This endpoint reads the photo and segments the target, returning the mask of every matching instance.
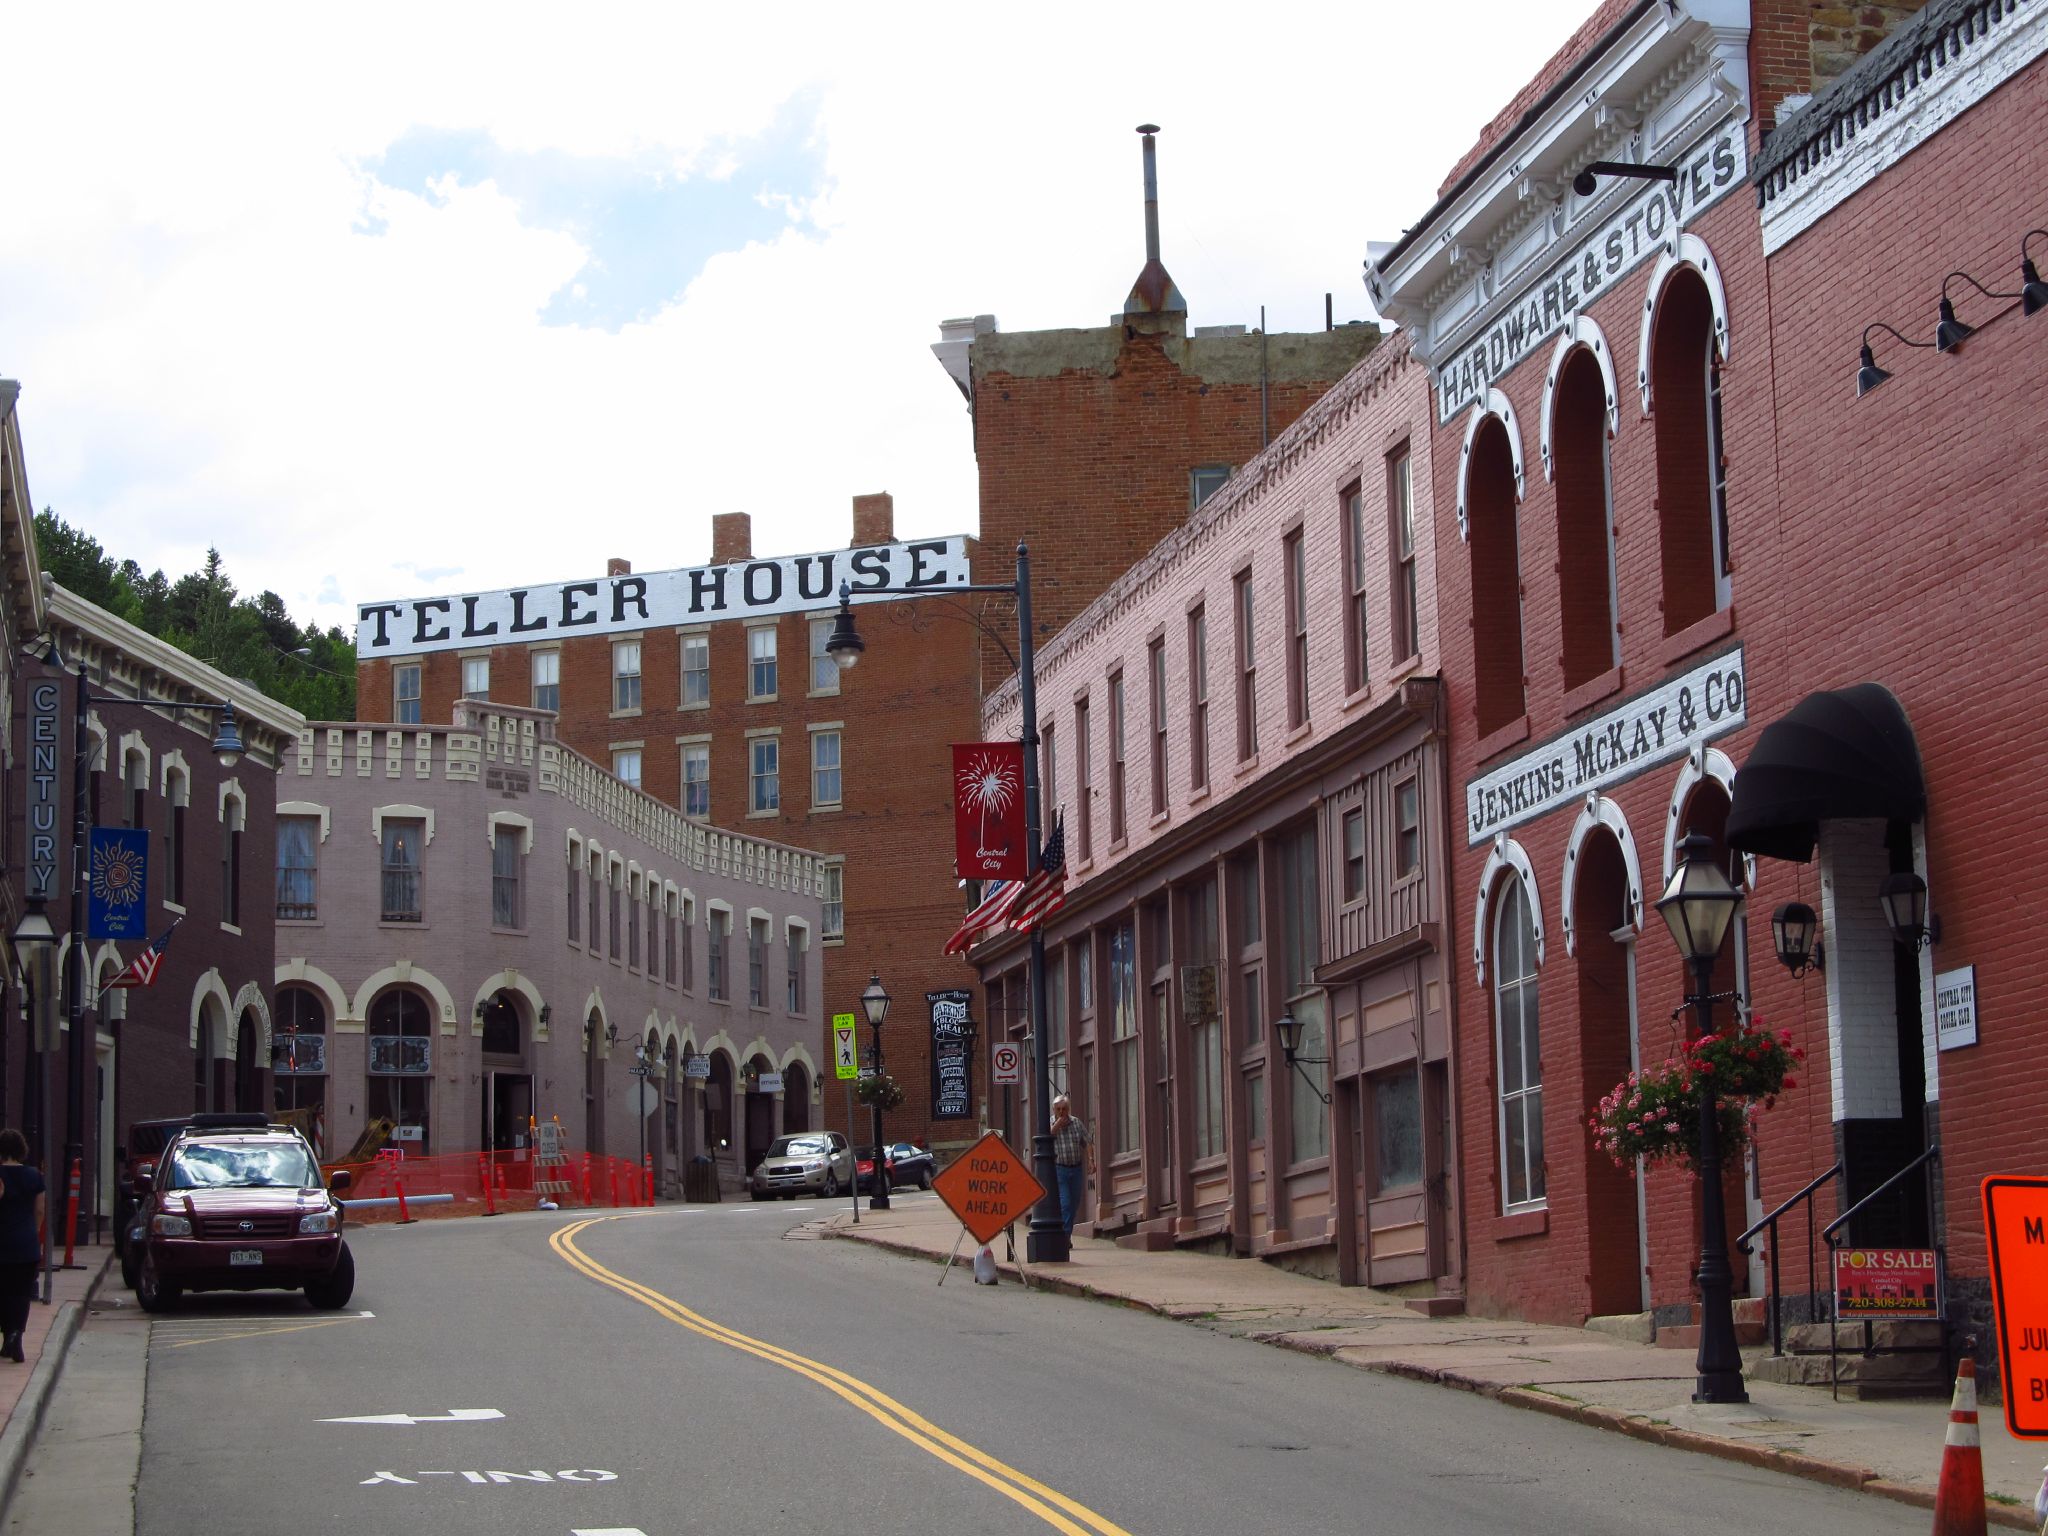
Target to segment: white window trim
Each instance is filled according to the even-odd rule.
[[[328,840],[331,820],[329,807],[311,802],[299,801],[283,801],[277,805],[275,814],[278,818],[295,817],[317,818],[320,826],[319,842],[323,844]]]
[[[781,661],[779,639],[780,619],[748,620],[745,625],[746,639],[746,687],[745,702],[774,702],[780,696]],[[753,653],[753,635],[763,629],[776,635],[775,656],[777,687],[775,692],[758,694],[753,691],[753,671],[756,659]],[[809,661],[808,644],[805,653],[807,667]]]
[[[800,933],[805,936],[804,943],[808,947],[813,928],[806,920],[794,917],[784,919],[785,945],[792,943],[794,934]]]
[[[163,754],[160,760],[160,783],[159,794],[173,804],[184,804],[188,806],[191,779],[190,770],[181,749],[171,749]],[[181,780],[186,797],[183,802],[171,798],[171,781],[174,776]]]
[[[1723,363],[1728,362],[1730,341],[1729,312],[1718,263],[1707,244],[1695,234],[1686,231],[1673,244],[1668,241],[1652,272],[1646,292],[1639,336],[1638,377],[1642,416],[1646,419],[1652,413],[1651,356],[1656,311],[1670,279],[1680,267],[1694,267],[1707,286],[1713,320],[1713,342]]]
[[[495,850],[498,828],[503,827],[514,827],[522,833],[520,851],[523,856],[531,853],[533,840],[533,823],[530,817],[515,812],[495,811],[487,814],[487,846]]]
[[[824,659],[832,663],[833,683],[828,689],[815,687],[815,671],[807,676],[807,697],[824,697],[837,696],[842,693],[842,677],[845,669],[839,667],[828,650]],[[806,615],[806,661],[808,667],[818,659],[810,650],[811,635],[819,624],[830,626],[836,623],[836,610]],[[830,632],[828,627],[827,638],[829,642]]]
[[[371,817],[373,839],[381,849],[384,820],[414,820],[424,822],[425,846],[431,846],[435,833],[436,812],[432,809],[410,804],[391,804],[373,807]]]
[[[1522,881],[1529,904],[1537,965],[1544,964],[1545,940],[1543,912],[1533,868],[1525,849],[1502,831],[1497,833],[1481,874],[1475,908],[1474,959],[1477,981],[1485,982],[1491,931],[1489,918],[1497,881],[1506,870]]]
[[[1542,400],[1539,434],[1539,449],[1546,481],[1554,483],[1555,473],[1553,450],[1556,388],[1565,364],[1573,350],[1583,346],[1591,353],[1601,373],[1604,386],[1606,434],[1611,441],[1618,433],[1618,385],[1610,348],[1599,326],[1585,315],[1574,315],[1559,337],[1547,368]]]
[[[222,781],[218,788],[218,817],[225,824],[228,819],[228,804],[232,799],[240,815],[242,829],[247,829],[248,798],[235,776]]]
[[[1522,500],[1525,489],[1524,463],[1518,421],[1508,397],[1497,387],[1491,387],[1482,401],[1475,402],[1468,420],[1462,443],[1457,480],[1456,512],[1461,542],[1469,542],[1468,502],[1469,498],[1469,470],[1473,445],[1482,426],[1489,417],[1498,417],[1506,430],[1510,447],[1516,501]]]
[[[1578,860],[1584,841],[1597,828],[1606,827],[1617,840],[1622,855],[1628,887],[1629,927],[1640,934],[1644,919],[1643,885],[1636,844],[1625,815],[1616,802],[1598,793],[1588,795],[1568,838],[1561,887],[1561,923],[1567,956],[1575,954],[1574,909]]]
[[[120,755],[122,788],[126,790],[126,766],[131,753],[139,754],[143,764],[144,788],[148,785],[152,764],[151,748],[139,730],[131,730],[122,734],[118,739],[117,746]]]

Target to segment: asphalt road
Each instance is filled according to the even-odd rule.
[[[705,1532],[1066,1533],[1076,1536],[1538,1531],[1563,1536],[1760,1532],[1868,1536],[1925,1531],[1925,1512],[1625,1439],[1444,1389],[1374,1375],[1124,1309],[953,1277],[941,1288],[934,1267],[852,1244],[787,1236],[821,1211],[745,1203],[594,1219],[570,1212],[373,1229],[356,1234],[359,1314],[313,1314],[297,1298],[201,1297],[151,1326],[135,1529],[144,1536],[267,1536],[312,1530],[502,1536]],[[415,1415],[420,1423],[334,1423],[335,1417]]]

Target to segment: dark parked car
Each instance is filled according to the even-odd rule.
[[[268,1125],[262,1115],[195,1117],[195,1125],[174,1135],[155,1166],[138,1171],[139,1208],[131,1236],[140,1249],[136,1291],[143,1308],[154,1313],[168,1310],[188,1290],[300,1289],[315,1308],[336,1309],[346,1304],[353,1291],[354,1263],[342,1233],[345,1212],[326,1183],[311,1147],[295,1128]],[[334,1174],[333,1189],[345,1189],[349,1178],[345,1170]]]
[[[113,1231],[115,1247],[124,1283],[133,1290],[140,1267],[140,1248],[128,1241],[140,1201],[135,1184],[138,1169],[155,1166],[169,1140],[178,1132],[191,1126],[195,1117],[189,1114],[182,1116],[142,1120],[131,1123],[124,1143],[116,1149],[117,1169]]]
[[[909,1186],[928,1189],[935,1172],[934,1161],[931,1152],[906,1141],[884,1146],[886,1188],[891,1192]],[[872,1193],[874,1185],[874,1153],[872,1145],[859,1148],[856,1158],[857,1189],[861,1193]]]

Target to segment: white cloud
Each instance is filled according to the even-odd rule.
[[[1274,330],[1319,328],[1327,289],[1341,321],[1369,313],[1359,278],[1366,243],[1412,223],[1483,124],[1582,18],[1584,4],[1486,2],[1459,11],[1455,30],[1404,36],[1370,27],[1358,7],[1183,8],[1168,35],[1099,7],[1016,12],[969,8],[708,13],[703,7],[556,9],[134,10],[117,24],[98,11],[46,6],[13,19],[9,219],[0,225],[0,370],[19,380],[33,494],[120,554],[180,575],[218,544],[243,590],[277,589],[298,615],[346,622],[356,602],[421,591],[420,570],[455,569],[474,587],[594,571],[612,554],[652,569],[705,558],[712,512],[751,510],[758,550],[791,551],[843,544],[852,494],[889,489],[905,532],[972,530],[977,482],[963,402],[928,352],[941,317],[993,311],[1006,329],[1103,324],[1143,259],[1137,121],[1160,121],[1163,252],[1199,323],[1255,323],[1262,302]],[[666,310],[612,332],[542,324],[542,311],[594,258],[578,235],[540,226],[493,182],[386,188],[363,170],[409,130],[481,132],[511,151],[664,160],[682,174],[747,176],[734,143],[764,132],[791,100],[813,104],[822,187],[768,195],[792,217],[781,234],[714,257]]]

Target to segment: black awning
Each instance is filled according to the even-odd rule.
[[[1736,775],[1726,835],[1729,846],[1745,853],[1803,862],[1812,858],[1821,821],[1854,818],[1918,821],[1926,812],[1926,796],[1916,739],[1897,698],[1881,684],[1861,683],[1843,689],[1812,694],[1763,731]]]

